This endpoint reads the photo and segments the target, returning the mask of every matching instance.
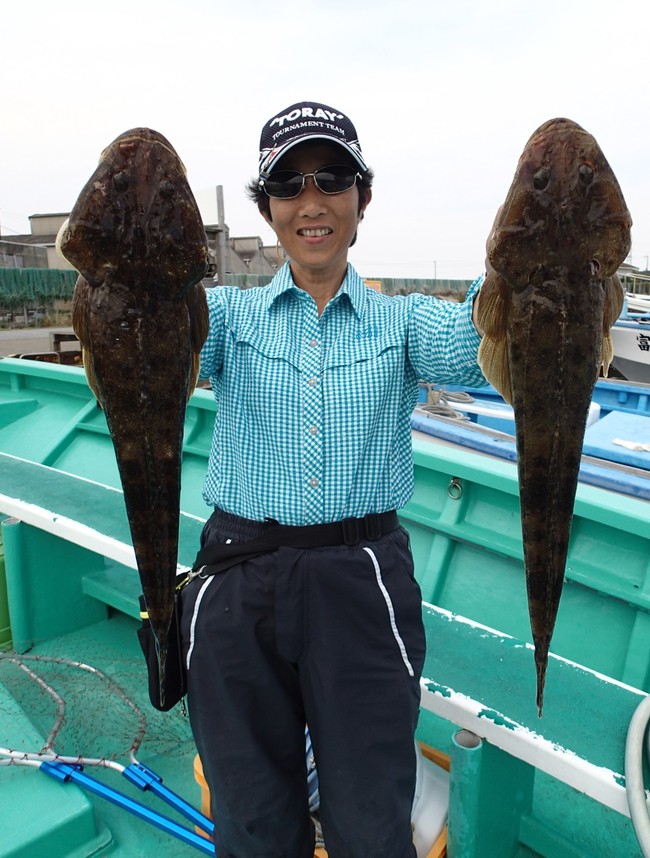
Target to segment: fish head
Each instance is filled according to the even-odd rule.
[[[202,278],[207,266],[207,240],[198,208],[187,179],[185,168],[173,147],[162,134],[147,128],[135,128],[121,134],[102,152],[97,168],[83,188],[57,241],[59,250],[92,286],[111,277],[130,284],[155,282],[161,288],[185,290]]]
[[[544,266],[575,268],[577,263],[589,278],[603,279],[614,274],[629,252],[631,219],[616,177],[594,137],[570,119],[557,118],[546,122],[533,133],[522,152],[508,195],[498,214],[487,244],[487,255],[490,266],[504,275],[513,286],[525,287],[535,270]]]

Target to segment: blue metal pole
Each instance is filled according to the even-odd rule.
[[[130,765],[123,771],[122,775],[143,791],[149,790],[175,809],[208,834],[213,835],[215,823],[171,790],[164,786],[162,778],[143,764],[139,762]]]
[[[61,781],[66,782],[72,781],[90,792],[103,798],[193,847],[207,855],[215,856],[215,848],[212,842],[187,829],[168,818],[131,799],[127,796],[115,790],[88,776],[77,767],[55,762],[45,762],[40,765],[40,770]]]

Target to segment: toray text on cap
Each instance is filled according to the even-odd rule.
[[[278,124],[281,128],[285,121],[293,122],[302,116],[304,118],[311,118],[328,120],[333,122],[336,119],[344,119],[343,115],[335,112],[319,108],[315,110],[310,107],[304,107],[301,109],[295,109],[288,113],[275,118],[270,122],[270,126]]]

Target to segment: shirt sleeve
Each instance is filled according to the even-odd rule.
[[[460,303],[439,299],[432,296],[417,296],[409,321],[408,346],[408,357],[419,379],[433,383],[451,383],[483,386],[487,383],[477,363],[477,354],[481,339],[472,321],[472,312],[474,299],[484,279],[483,273],[470,286],[464,302]]]
[[[201,351],[199,377],[204,378],[210,378],[219,374],[223,365],[226,328],[227,303],[224,290],[228,287],[214,287],[206,290],[209,315],[209,332]]]

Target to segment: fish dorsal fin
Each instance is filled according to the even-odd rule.
[[[610,330],[620,315],[624,302],[624,289],[618,276],[615,274],[603,281],[604,297],[603,326],[603,336],[601,350],[601,360],[604,378],[607,377],[609,368],[614,355],[614,350]]]
[[[509,306],[509,292],[506,281],[493,270],[490,270],[479,292],[477,314],[477,325],[483,336],[478,353],[478,363],[485,377],[501,394],[507,402],[512,403],[511,377],[507,341],[507,326]]]

